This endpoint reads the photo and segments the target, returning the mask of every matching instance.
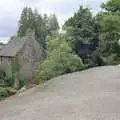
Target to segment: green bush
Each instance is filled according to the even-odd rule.
[[[72,49],[69,42],[63,37],[55,37],[53,38],[49,37],[47,41],[47,55],[48,55],[46,59],[41,62],[38,74],[37,75],[37,79],[41,80],[39,81],[51,79],[53,77],[66,73],[74,72],[83,68],[83,64],[81,59],[76,55],[72,52]]]
[[[5,76],[5,72],[1,70],[0,71],[0,79],[4,79]]]
[[[7,89],[5,88],[0,87],[0,100],[2,100],[9,96],[8,93]]]
[[[17,91],[17,90],[11,87],[6,87],[6,91],[7,90],[9,96],[14,95]]]
[[[25,87],[24,86],[28,83],[25,82],[27,82],[25,77],[23,75],[19,75],[19,88]]]
[[[17,92],[16,89],[15,89],[11,87],[0,87],[0,100],[2,100],[10,96],[15,94]]]
[[[0,85],[1,87],[12,86],[14,82],[14,79],[11,72],[9,75],[7,70],[7,72],[5,72],[1,70],[0,73]]]
[[[116,57],[116,54],[112,54],[106,57],[104,57],[104,60],[107,65],[113,65],[115,61]]]
[[[4,79],[6,86],[11,87],[9,86],[13,86],[14,82],[14,77],[6,76]]]

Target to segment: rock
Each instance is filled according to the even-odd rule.
[[[7,87],[6,89],[7,89],[9,97],[10,96],[11,96],[17,93],[17,90],[11,87]]]
[[[27,89],[25,85],[24,87],[22,87],[19,91],[19,93],[25,92]]]

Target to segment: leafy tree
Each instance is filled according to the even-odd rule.
[[[48,55],[46,59],[42,62],[41,62],[38,74],[37,73],[37,78],[40,80],[47,80],[51,78],[62,74],[76,71],[82,68],[83,66],[82,60],[76,55],[72,52],[72,48],[70,47],[70,43],[68,41],[64,36],[59,36],[55,37],[51,36],[53,37],[47,37],[47,55]]]
[[[111,61],[111,65],[112,64],[113,64],[115,60],[116,62],[118,58],[119,60],[120,53],[119,44],[118,46],[118,41],[120,37],[120,26],[119,28],[120,24],[120,1],[118,0],[109,0],[106,4],[102,4],[103,12],[98,13],[97,17],[100,25],[100,33],[99,38],[100,38],[98,50],[103,58],[104,58],[104,62],[105,60],[106,62],[106,64],[110,64],[110,62],[108,62],[107,61]],[[111,60],[109,60],[110,58]]]
[[[65,22],[64,28],[66,29],[68,36],[72,36],[73,39],[72,40],[74,45],[73,49],[84,61],[88,63],[88,60],[91,59],[93,51],[95,50],[98,43],[98,38],[99,26],[97,22],[95,17],[93,17],[91,11],[87,8],[83,8],[83,6],[80,6],[79,10],[74,14],[74,16],[69,19]]]
[[[105,4],[104,2],[101,6],[102,8],[107,11],[110,12],[115,13],[113,12],[118,12],[119,15],[120,9],[120,1],[118,0],[110,0]]]
[[[0,100],[2,100],[6,98],[7,96],[8,98],[8,91],[4,88],[0,87]]]

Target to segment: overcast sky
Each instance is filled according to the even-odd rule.
[[[15,34],[17,30],[18,21],[22,10],[25,5],[29,6],[33,8],[37,8],[39,12],[43,14],[44,13],[51,14],[49,13],[54,13],[56,14],[61,25],[63,24],[65,20],[66,20],[71,16],[72,16],[75,11],[79,8],[79,5],[83,4],[88,7],[93,9],[94,12],[98,11],[101,8],[99,7],[102,2],[105,2],[105,0],[0,0],[0,40],[2,39],[4,41],[10,37],[11,36]]]

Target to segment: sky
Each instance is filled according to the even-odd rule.
[[[96,12],[100,10],[100,7],[101,3],[105,2],[107,0],[0,0],[0,41],[4,42],[8,41],[8,40],[11,36],[15,35],[16,32],[18,27],[18,21],[20,17],[21,12],[24,6],[27,6],[25,5],[32,7],[33,9],[37,8],[38,12],[42,14],[47,13],[49,15],[53,13],[55,13],[57,15],[60,25],[64,24],[65,20],[66,20],[74,14],[74,12],[76,12],[80,5],[83,5],[88,7],[92,9],[93,12]]]

